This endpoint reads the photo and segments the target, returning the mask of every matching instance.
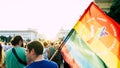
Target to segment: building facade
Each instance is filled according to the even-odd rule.
[[[61,28],[57,34],[56,38],[59,39],[63,40],[68,34],[70,30],[66,30],[62,28]]]
[[[36,31],[32,30],[8,30],[10,31],[6,30],[2,30],[1,32],[0,30],[0,36],[11,37],[13,37],[17,35],[21,35],[23,37],[24,41],[28,41],[37,40],[38,38],[38,33]]]

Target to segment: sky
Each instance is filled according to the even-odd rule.
[[[55,37],[57,32],[62,28],[67,29],[71,29],[75,24],[78,20],[89,4],[92,0],[0,0],[0,30],[22,30],[33,29],[37,31],[41,34],[44,34],[49,38]]]

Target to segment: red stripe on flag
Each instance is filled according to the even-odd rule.
[[[62,48],[61,52],[64,59],[70,66],[72,68],[80,68],[78,64],[75,62],[74,57],[73,59],[71,55],[70,55],[68,50],[65,45],[62,47]]]

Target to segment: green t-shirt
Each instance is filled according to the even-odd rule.
[[[26,66],[20,63],[19,62],[14,54],[13,55],[12,49],[11,47],[11,49],[7,50],[5,54],[5,67],[8,68],[24,68]],[[18,46],[14,48],[16,49],[15,50],[20,59],[24,61],[25,62],[27,62],[27,58],[25,54],[25,48]]]
[[[56,50],[54,50],[56,49],[52,46],[49,47],[50,53],[50,57],[48,58],[51,58]]]

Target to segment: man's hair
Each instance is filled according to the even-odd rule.
[[[33,48],[34,50],[37,56],[38,55],[42,55],[43,53],[43,48],[44,50],[42,43],[38,41],[34,41],[30,42],[27,46],[28,50],[29,48],[29,53]]]

